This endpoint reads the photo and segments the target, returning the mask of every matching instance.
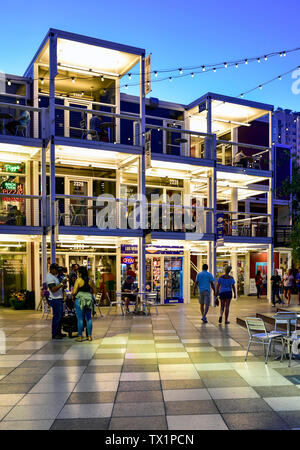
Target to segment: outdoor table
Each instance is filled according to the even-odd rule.
[[[2,134],[6,134],[5,127],[5,120],[9,119],[13,119],[13,116],[11,114],[3,112],[0,112],[0,120],[2,120]]]
[[[289,367],[290,365],[292,356],[291,353],[292,352],[291,345],[291,324],[295,319],[295,314],[297,313],[282,313],[278,312],[272,317],[276,320],[277,319],[281,321],[281,323],[285,323],[286,321],[287,327],[287,335],[282,337],[288,341],[289,341],[288,347],[289,363]],[[297,315],[298,320],[300,316],[299,314],[298,314]]]

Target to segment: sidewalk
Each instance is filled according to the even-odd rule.
[[[290,369],[285,361],[281,363],[270,358],[269,364],[265,366],[261,347],[250,349],[248,361],[244,363],[245,349],[248,343],[248,331],[235,324],[237,316],[255,315],[259,311],[270,312],[275,310],[263,300],[259,304],[256,297],[232,301],[230,325],[218,325],[219,310],[210,308],[207,325],[202,323],[198,304],[165,306],[159,308],[159,315],[124,317],[118,314],[94,320],[94,339],[92,343],[87,342],[79,343],[66,338],[61,341],[51,341],[50,336],[51,320],[42,320],[40,312],[0,309],[0,329],[6,332],[7,340],[7,355],[0,355],[0,429],[39,429],[166,430],[287,429],[300,428],[300,384],[294,384],[296,379],[288,376],[299,375],[300,382],[300,364],[294,360]]]

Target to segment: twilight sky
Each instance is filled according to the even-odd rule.
[[[299,19],[300,15],[300,0],[226,0],[152,0],[147,2],[143,0],[88,0],[53,0],[46,2],[16,0],[12,2],[1,2],[0,53],[0,71],[13,74],[22,75],[47,31],[51,27],[144,48],[152,54],[152,69],[185,67],[253,57],[276,51],[281,51],[300,47]],[[226,69],[185,78],[153,83],[151,96],[180,103],[188,103],[209,91],[235,96],[300,65],[300,50],[285,57],[276,56],[268,60]],[[261,89],[251,93],[246,98],[300,111],[300,69],[293,79],[291,74]],[[292,92],[293,82],[299,90],[298,94]],[[126,93],[136,93],[135,88],[129,88]],[[123,83],[130,82],[127,76]]]

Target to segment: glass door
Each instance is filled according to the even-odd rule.
[[[165,256],[164,259],[164,303],[183,303],[183,257],[179,256]]]
[[[94,255],[80,254],[69,254],[69,274],[70,272],[73,264],[78,264],[78,266],[84,266],[87,268],[88,272],[88,276],[95,282],[95,259]]]
[[[65,104],[69,107],[72,107],[83,110],[82,112],[80,111],[65,110],[65,137],[68,137],[80,139],[86,139],[88,135],[87,130],[89,129],[90,115],[84,112],[84,110],[88,109],[92,109],[92,104],[88,102],[72,100],[66,100]]]
[[[158,302],[161,302],[161,268],[162,266],[161,261],[161,257],[150,256],[146,256],[146,291],[153,292],[158,292]]]
[[[79,178],[70,178],[69,176],[67,184],[68,191],[67,194],[71,196],[67,201],[67,212],[70,212],[66,216],[66,221],[67,225],[72,226],[80,226],[82,227],[91,226],[92,222],[92,209],[88,209],[92,206],[92,202],[85,198],[91,196],[91,181],[86,179]]]

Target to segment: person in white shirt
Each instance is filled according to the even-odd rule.
[[[61,283],[57,278],[59,266],[55,263],[50,265],[50,269],[48,274],[46,280],[50,294],[49,300],[53,311],[52,328],[52,339],[62,339],[65,335],[61,333],[61,325],[63,313],[63,289],[65,288],[67,279],[64,279]]]

